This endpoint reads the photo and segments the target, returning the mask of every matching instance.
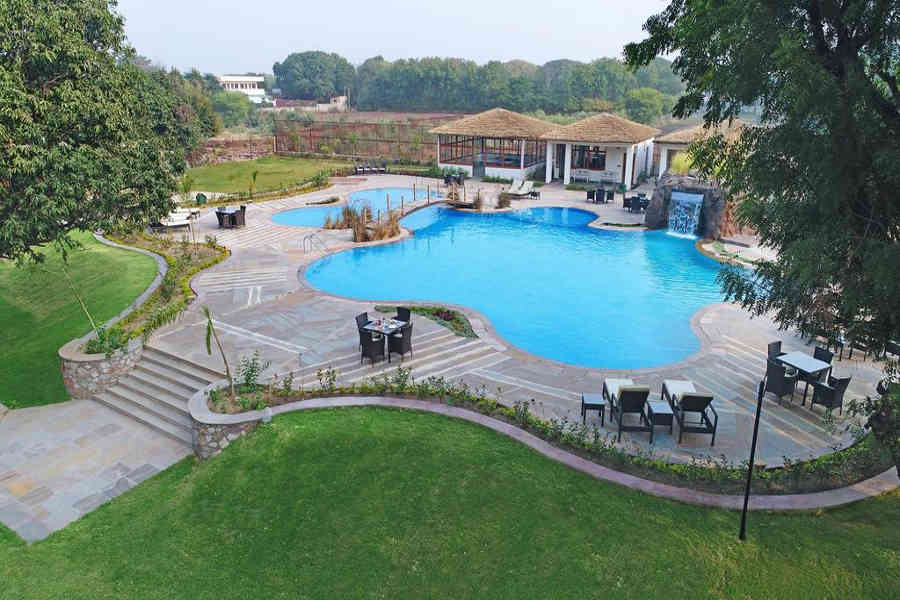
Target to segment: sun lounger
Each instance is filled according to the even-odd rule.
[[[524,183],[524,180],[514,179],[511,184],[507,192],[507,193],[515,195],[518,193]]]
[[[513,191],[507,192],[516,196],[525,196],[530,195],[533,190],[534,184],[532,181],[524,181],[517,191]]]
[[[650,390],[644,386],[636,386],[631,379],[624,379],[606,378],[603,383],[602,392],[603,398],[610,404],[610,420],[618,425],[618,435],[617,440],[621,440],[622,431],[650,432],[651,444],[653,440],[653,428],[646,412],[647,402]],[[635,414],[639,416],[639,421],[637,425],[624,423],[625,414]]]
[[[712,435],[711,446],[714,446],[715,437],[717,429],[718,415],[712,405],[713,395],[697,392],[692,382],[685,380],[664,380],[661,395],[669,403],[675,418],[679,425],[679,436],[678,443],[681,443],[683,433],[699,433]],[[684,413],[691,413],[698,416],[696,421],[689,421]]]

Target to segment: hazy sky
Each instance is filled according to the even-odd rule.
[[[506,60],[520,58],[539,64],[558,58],[582,60],[621,55],[623,44],[644,38],[641,26],[648,16],[661,11],[668,4],[662,0],[630,0],[625,2],[554,0],[492,0],[453,0],[436,4],[426,1],[394,0],[292,0],[120,0],[119,10],[126,18],[126,33],[138,52],[166,65],[184,70],[194,67],[217,74],[253,71],[270,72],[273,64],[295,51],[320,50],[342,54],[355,65],[378,53],[389,59],[431,56],[469,58],[481,63],[491,59]]]

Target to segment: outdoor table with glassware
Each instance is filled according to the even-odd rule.
[[[785,365],[795,368],[799,372],[808,376],[817,376],[831,369],[832,365],[799,351],[794,351],[777,357],[775,360]],[[807,379],[803,397],[803,404],[805,402],[810,383]]]
[[[370,321],[361,328],[370,332],[382,335],[383,340],[387,340],[387,337],[400,331],[403,327],[407,325],[407,322],[398,320],[393,318],[385,318]],[[390,362],[390,354],[388,354],[388,362]]]

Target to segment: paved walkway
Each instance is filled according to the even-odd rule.
[[[190,448],[94,401],[77,400],[58,404],[13,410],[0,420],[0,521],[28,541],[41,539],[190,454]]]

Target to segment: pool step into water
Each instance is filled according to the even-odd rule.
[[[145,346],[142,356],[134,368],[109,389],[94,396],[95,400],[164,434],[188,445],[192,444],[191,422],[187,407],[188,401],[193,394],[210,383],[224,377],[222,373],[184,360],[172,354],[150,346]]]

